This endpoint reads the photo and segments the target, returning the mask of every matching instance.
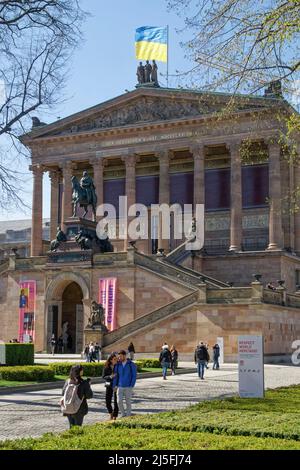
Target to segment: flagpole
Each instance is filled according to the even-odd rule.
[[[167,89],[169,86],[169,25],[167,25]]]

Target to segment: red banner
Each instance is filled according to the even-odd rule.
[[[36,281],[23,281],[19,283],[19,337],[18,339],[20,343],[29,342],[34,342],[35,336],[35,313],[36,291]]]
[[[116,294],[117,278],[103,278],[99,280],[99,303],[101,303],[105,310],[105,324],[110,332],[117,328],[116,309]]]

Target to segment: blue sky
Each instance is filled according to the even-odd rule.
[[[40,114],[36,113],[42,120],[50,123],[56,120],[58,116],[62,118],[79,111],[124,93],[126,89],[133,90],[136,83],[136,72],[137,62],[135,58],[134,39],[136,28],[144,25],[157,26],[169,25],[169,73],[174,74],[176,70],[186,68],[190,65],[184,58],[184,51],[180,48],[179,43],[183,39],[182,35],[176,33],[176,28],[182,27],[182,20],[173,13],[167,13],[166,0],[113,0],[109,2],[104,0],[82,0],[82,5],[85,10],[91,13],[84,26],[84,41],[74,55],[69,67],[69,74],[65,94],[68,100],[50,112]],[[0,220],[8,220],[30,218],[30,210],[14,210],[8,214],[0,212]],[[44,198],[43,217],[49,217],[50,209],[49,177],[44,175]],[[28,172],[28,162],[24,162],[23,171],[29,190],[24,193],[24,199],[31,205],[31,178]],[[166,65],[158,62],[159,72],[166,73]],[[170,77],[169,86],[176,86],[175,80]],[[166,85],[166,78],[159,77],[162,85]]]

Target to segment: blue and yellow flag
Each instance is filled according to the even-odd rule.
[[[136,29],[135,39],[136,53],[136,59],[143,60],[156,60],[164,62],[167,62],[168,35],[168,31],[167,27],[160,27],[144,26]]]

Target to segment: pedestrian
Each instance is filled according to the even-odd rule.
[[[205,343],[205,346],[207,350],[208,356],[207,362],[205,364],[205,368],[208,369],[209,369],[209,368],[208,364],[210,359],[209,350],[209,344],[207,343]]]
[[[159,360],[160,362],[162,367],[163,379],[166,380],[167,371],[170,366],[171,362],[172,359],[170,349],[169,351],[169,347],[165,342],[160,353]]]
[[[117,418],[119,409],[118,410],[117,398],[117,394],[113,387],[112,383],[115,376],[114,370],[114,366],[117,364],[118,360],[116,353],[112,353],[108,358],[104,366],[103,373],[102,377],[103,377],[105,381],[106,393],[105,399],[106,401],[106,405],[108,412],[110,416],[110,420],[114,420]],[[113,406],[112,408],[112,398],[113,400]]]
[[[90,345],[86,344],[83,351],[83,354],[85,358],[86,362],[89,362],[89,346]]]
[[[89,362],[96,362],[95,359],[95,349],[94,344],[92,341],[89,346]]]
[[[101,347],[97,341],[95,344],[94,350],[95,348],[95,357],[98,363],[101,359]]]
[[[90,384],[90,380],[89,378],[85,380],[82,378],[83,374],[83,367],[80,365],[75,365],[71,367],[69,379],[65,383],[62,393],[63,397],[61,400],[61,409],[64,416],[67,416],[69,423],[71,429],[74,426],[82,426],[84,417],[88,412],[87,400],[93,398],[93,393]]]
[[[172,375],[175,375],[175,371],[178,365],[178,352],[173,344],[171,347],[170,353],[171,351],[171,365]]]
[[[135,349],[133,344],[131,341],[128,347],[129,356],[132,361],[134,360]]]
[[[122,417],[131,416],[132,412],[131,409],[131,405],[133,390],[136,382],[137,370],[136,366],[130,359],[126,359],[126,350],[121,350],[118,354],[118,361],[114,368],[113,389],[117,390],[118,406]],[[123,403],[124,397],[126,402],[126,411],[125,411]]]
[[[70,353],[72,352],[73,344],[73,339],[71,335],[69,334],[68,333],[67,346],[68,352]]]
[[[61,353],[62,355],[63,351],[63,339],[62,334],[58,339],[58,353]]]
[[[208,352],[203,342],[200,342],[195,351],[194,356],[195,364],[197,364],[198,375],[203,381],[204,377],[204,374],[205,364],[208,360],[209,356],[208,357]]]
[[[216,343],[213,347],[213,370],[217,369],[217,370],[219,369],[219,365],[220,349],[219,345]]]
[[[50,342],[51,349],[51,353],[54,357],[55,352],[56,344],[55,334],[52,334]]]

